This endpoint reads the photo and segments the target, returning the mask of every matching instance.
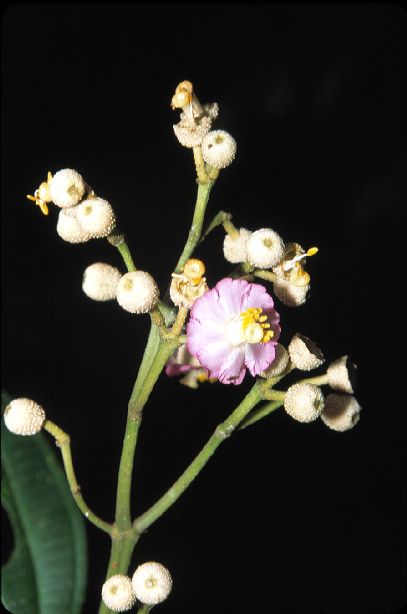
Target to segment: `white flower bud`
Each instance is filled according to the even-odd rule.
[[[149,605],[155,605],[164,601],[168,596],[172,588],[172,579],[168,570],[161,564],[154,562],[148,562],[139,566],[136,570],[132,578],[132,583],[134,592],[137,598],[141,603]]]
[[[285,249],[283,240],[276,232],[268,228],[263,228],[252,233],[247,242],[247,249],[248,261],[254,266],[261,268],[270,268],[274,266],[283,258]]]
[[[359,420],[360,416],[361,407],[354,396],[343,394],[329,394],[326,398],[323,412],[321,414],[321,418],[326,425],[333,430],[340,432],[343,432],[354,427]]]
[[[106,301],[116,299],[116,294],[117,286],[122,276],[121,272],[117,268],[105,263],[98,262],[87,267],[84,272],[82,286],[84,293],[90,298],[96,301]]]
[[[316,345],[315,343],[308,338],[300,334],[296,334],[291,341],[288,347],[288,350],[292,364],[298,369],[305,371],[309,371],[318,367],[324,362],[324,357],[320,349]]]
[[[356,367],[347,356],[343,356],[330,364],[327,370],[328,380],[330,387],[341,392],[347,393],[351,393],[354,391],[355,373]]]
[[[221,130],[214,130],[205,135],[202,141],[202,154],[205,162],[217,169],[221,169],[225,168],[231,164],[235,157],[237,145],[235,140],[228,132]]]
[[[51,179],[49,189],[52,202],[59,207],[63,208],[73,206],[78,204],[85,193],[86,185],[81,175],[76,171],[72,169],[64,169],[57,172]]]
[[[252,233],[248,230],[244,228],[240,228],[238,236],[233,237],[227,233],[224,240],[223,248],[224,256],[227,261],[233,263],[247,262],[247,243],[248,239]]]
[[[320,388],[314,384],[298,383],[289,387],[286,393],[284,401],[284,407],[286,411],[291,417],[300,422],[307,423],[317,419],[321,413],[324,407],[324,397]]]
[[[273,291],[277,298],[285,305],[291,307],[301,306],[306,300],[310,285],[300,286],[296,286],[287,281],[283,278],[279,278],[273,282]]]
[[[111,610],[115,612],[122,612],[131,609],[136,600],[136,596],[135,596],[130,578],[124,575],[118,574],[109,578],[104,584],[102,588],[102,599],[106,606]]]
[[[4,414],[4,419],[6,427],[13,433],[19,435],[34,435],[40,431],[46,418],[44,409],[31,399],[23,398],[19,398],[10,402],[5,409]]]
[[[278,376],[285,371],[288,365],[289,359],[289,355],[285,348],[281,344],[277,343],[275,347],[275,351],[276,353],[275,358],[269,367],[264,371],[260,373],[261,377],[268,378],[272,378]]]
[[[204,137],[210,130],[212,122],[211,118],[204,116],[199,120],[199,123],[190,125],[189,123],[181,120],[180,123],[173,125],[174,132],[178,140],[182,146],[189,148],[200,146]]]
[[[77,220],[81,228],[93,238],[102,238],[111,234],[115,227],[116,223],[115,214],[109,202],[101,198],[97,197],[93,197],[83,201],[78,205],[77,214]]]
[[[64,240],[70,243],[82,243],[88,241],[92,238],[89,233],[83,230],[77,219],[77,214],[78,206],[71,207],[61,210],[58,217],[57,230],[58,235]]]
[[[132,313],[146,313],[152,310],[157,304],[159,297],[159,289],[154,279],[149,273],[141,271],[136,271],[127,273],[121,277],[117,287],[116,296],[118,302],[122,308]]]

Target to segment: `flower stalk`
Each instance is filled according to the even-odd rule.
[[[47,419],[44,423],[43,428],[51,434],[55,438],[56,444],[61,450],[62,457],[65,471],[72,495],[79,509],[90,522],[98,528],[111,536],[113,528],[112,525],[104,521],[94,514],[84,500],[81,493],[81,489],[77,481],[73,465],[70,441],[70,436],[54,423]]]

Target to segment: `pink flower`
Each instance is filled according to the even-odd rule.
[[[227,384],[241,384],[247,369],[254,376],[268,368],[275,358],[275,347],[280,333],[279,315],[274,308],[274,301],[263,286],[249,283],[243,280],[236,280],[225,278],[195,301],[190,313],[190,318],[187,328],[187,347],[190,354],[196,357],[201,365],[209,371],[209,376]]]

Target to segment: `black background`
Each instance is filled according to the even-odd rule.
[[[123,268],[119,254],[104,239],[77,246],[63,242],[56,234],[57,209],[46,218],[26,198],[51,171],[75,167],[99,195],[111,201],[139,268],[150,271],[164,290],[187,235],[195,196],[192,154],[177,143],[171,127],[179,119],[168,104],[179,80],[191,79],[202,102],[217,101],[221,111],[215,127],[231,131],[238,143],[237,159],[221,176],[211,195],[208,217],[220,209],[233,212],[236,224],[253,230],[269,225],[284,237],[321,250],[309,263],[313,286],[309,302],[298,310],[280,306],[283,344],[298,330],[319,344],[328,362],[346,353],[358,364],[359,385],[356,395],[363,408],[360,422],[352,431],[339,435],[318,422],[303,426],[281,411],[225,442],[190,489],[140,540],[132,567],[147,560],[159,560],[172,571],[175,590],[159,611],[177,614],[326,613],[387,613],[400,611],[406,602],[405,377],[406,334],[402,311],[405,301],[406,13],[396,5],[325,5],[202,4],[184,5],[42,4],[8,7],[2,20],[2,166],[3,386],[14,396],[29,396],[44,405],[50,418],[71,434],[77,475],[87,502],[100,516],[112,520],[116,477],[127,404],[148,331],[148,317],[128,314],[115,303],[95,304],[81,292],[82,271],[92,262],[102,260]],[[146,410],[136,457],[135,515],[150,505],[174,480],[250,387],[249,375],[241,386],[205,385],[193,392],[162,376]],[[110,549],[106,537],[89,526],[90,584],[85,612],[95,612]],[[196,253],[207,262],[209,284],[213,285],[230,270],[222,255],[222,232],[218,228]]]

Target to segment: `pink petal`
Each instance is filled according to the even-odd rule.
[[[250,293],[250,284],[244,280],[234,280],[229,278],[225,278],[219,282],[215,287],[219,295],[219,304],[223,307],[224,316],[228,321],[245,310],[244,306],[248,296]]]
[[[255,376],[269,367],[275,357],[275,344],[271,341],[264,344],[246,344],[245,349],[245,363],[251,374]]]
[[[265,311],[273,309],[274,305],[274,302],[272,298],[267,292],[266,288],[264,286],[257,284],[250,284],[250,292],[247,297],[244,309],[245,310],[251,307],[255,307],[263,309]]]
[[[212,377],[217,377],[222,384],[233,384],[237,385],[241,383],[246,373],[245,363],[244,365],[245,356],[244,347],[238,347],[230,350],[227,358],[216,371],[216,375],[211,374]]]

